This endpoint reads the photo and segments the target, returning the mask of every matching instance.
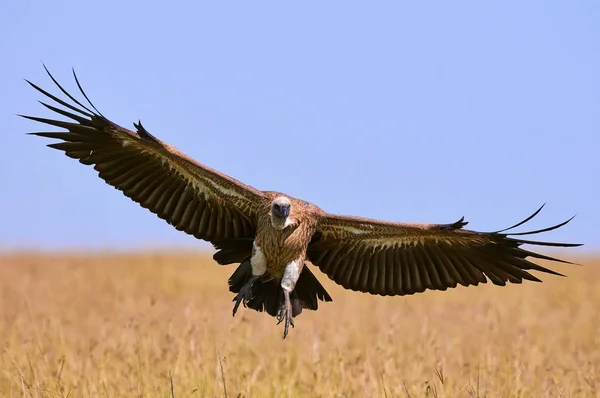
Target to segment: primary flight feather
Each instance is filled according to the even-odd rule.
[[[104,117],[91,103],[73,72],[77,86],[89,105],[84,105],[62,87],[46,69],[53,82],[73,103],[61,99],[28,81],[31,86],[53,101],[54,105],[42,102],[45,107],[71,120],[67,121],[20,115],[26,118],[66,130],[59,132],[36,132],[31,134],[61,140],[47,146],[63,151],[66,155],[94,168],[101,179],[179,230],[211,243],[217,250],[213,257],[218,264],[240,264],[229,279],[229,290],[235,294],[233,316],[240,304],[258,311],[265,311],[284,323],[284,339],[294,318],[304,309],[317,310],[319,301],[333,301],[304,262],[309,261],[344,288],[379,295],[407,295],[432,290],[445,290],[459,285],[468,286],[490,281],[495,284],[520,283],[524,280],[541,281],[528,271],[532,270],[558,275],[562,275],[531,261],[529,257],[561,262],[565,261],[524,249],[522,245],[574,247],[580,244],[533,241],[518,237],[557,229],[572,219],[551,227],[529,232],[508,233],[538,214],[541,208],[522,222],[501,231],[481,232],[466,230],[463,219],[451,224],[398,223],[331,214],[310,203],[279,192],[258,190],[197,162],[151,134],[139,122],[134,124],[136,131],[129,130]]]

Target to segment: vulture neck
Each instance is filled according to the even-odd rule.
[[[273,227],[277,230],[282,230],[289,226],[290,225],[294,224],[294,220],[289,216],[285,218],[278,217],[271,215],[271,223]]]

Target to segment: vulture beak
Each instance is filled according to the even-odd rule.
[[[281,209],[281,215],[285,218],[287,218],[289,215],[289,207],[285,206],[282,206]]]

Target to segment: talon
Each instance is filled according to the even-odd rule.
[[[234,297],[232,301],[235,302],[232,316],[235,316],[241,302],[243,304],[245,308],[247,304],[252,298],[252,287],[255,282],[261,277],[259,276],[252,276],[244,286],[240,290],[236,296]]]
[[[284,302],[281,307],[277,316],[278,321],[277,325],[278,325],[285,320],[283,337],[284,339],[287,337],[289,330],[289,326],[295,327],[294,325],[292,308],[288,290],[284,290]]]

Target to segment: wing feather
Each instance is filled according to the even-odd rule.
[[[407,295],[430,290],[445,290],[459,285],[468,286],[490,282],[502,286],[508,283],[520,283],[524,280],[540,281],[530,270],[562,276],[562,274],[528,260],[527,257],[572,264],[566,261],[521,248],[525,244],[558,247],[574,247],[578,244],[537,241],[520,239],[519,235],[530,235],[557,229],[567,224],[572,218],[554,226],[527,232],[509,233],[511,229],[522,225],[538,214],[543,206],[527,218],[507,229],[494,232],[480,232],[463,229],[467,223],[462,219],[452,224],[426,224],[394,223],[363,218],[342,216],[325,213],[320,217],[316,232],[308,248],[307,259],[317,266],[334,281],[348,289],[380,295]]]
[[[28,134],[60,140],[47,146],[62,151],[69,157],[77,159],[83,164],[93,166],[101,179],[176,228],[196,237],[214,243],[223,239],[253,237],[256,230],[257,213],[266,197],[262,192],[198,163],[170,145],[159,140],[148,132],[140,122],[134,124],[137,132],[126,129],[104,117],[89,100],[74,74],[79,89],[92,109],[85,106],[63,88],[46,69],[51,79],[74,104],[61,99],[32,83],[28,82],[32,87],[67,110],[42,102],[46,108],[72,121],[66,121],[30,116],[21,116],[34,121],[68,130],[57,132],[36,132]]]

